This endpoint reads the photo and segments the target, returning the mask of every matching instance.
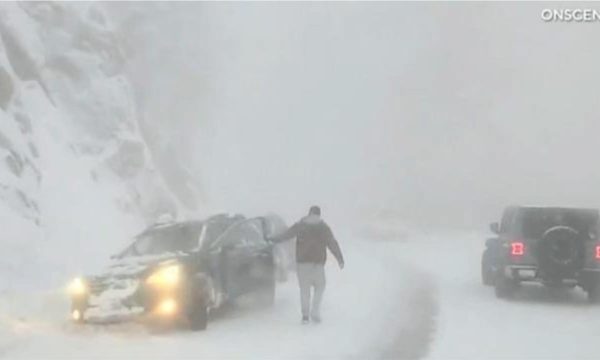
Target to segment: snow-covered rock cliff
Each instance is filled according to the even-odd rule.
[[[6,280],[0,288],[15,286],[23,273],[39,272],[39,278],[48,281],[62,281],[65,273],[82,270],[107,256],[125,243],[127,237],[160,214],[178,210],[177,202],[166,188],[162,177],[153,164],[152,156],[138,128],[138,111],[132,86],[125,73],[125,58],[119,38],[100,5],[91,3],[1,3],[0,8],[0,225],[3,258],[7,260],[0,263],[0,275]]]

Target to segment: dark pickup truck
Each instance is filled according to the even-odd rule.
[[[155,225],[136,236],[132,244],[113,258],[113,263],[102,274],[79,277],[73,280],[69,288],[72,303],[71,316],[77,322],[90,322],[136,316],[141,316],[153,323],[157,321],[185,325],[194,330],[206,329],[208,319],[208,312],[237,297],[251,292],[257,294],[264,303],[271,304],[274,298],[276,269],[272,244],[266,241],[270,225],[267,218],[246,219],[242,216],[217,215],[204,220],[177,222]]]

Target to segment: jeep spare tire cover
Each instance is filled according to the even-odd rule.
[[[539,245],[539,259],[541,270],[548,274],[565,275],[581,269],[583,262],[583,242],[578,231],[568,226],[554,226],[545,231]]]

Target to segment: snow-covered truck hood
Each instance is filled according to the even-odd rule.
[[[87,314],[88,320],[97,321],[110,321],[141,313],[144,309],[134,298],[143,281],[155,268],[177,262],[185,255],[181,254],[167,253],[153,256],[129,257],[116,260],[110,264],[105,272],[95,276],[86,276],[85,279],[90,288],[89,307]]]
[[[101,277],[112,277],[119,278],[140,276],[144,272],[151,268],[161,265],[165,265],[174,262],[188,255],[181,253],[165,253],[163,254],[121,258],[110,263],[107,270]]]

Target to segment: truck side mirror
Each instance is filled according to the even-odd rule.
[[[262,217],[260,218],[262,229],[263,236],[266,240],[269,237],[274,235],[271,230],[272,230],[267,219],[268,218]]]
[[[490,229],[493,233],[498,234],[500,234],[500,231],[499,224],[496,222],[490,224]]]

